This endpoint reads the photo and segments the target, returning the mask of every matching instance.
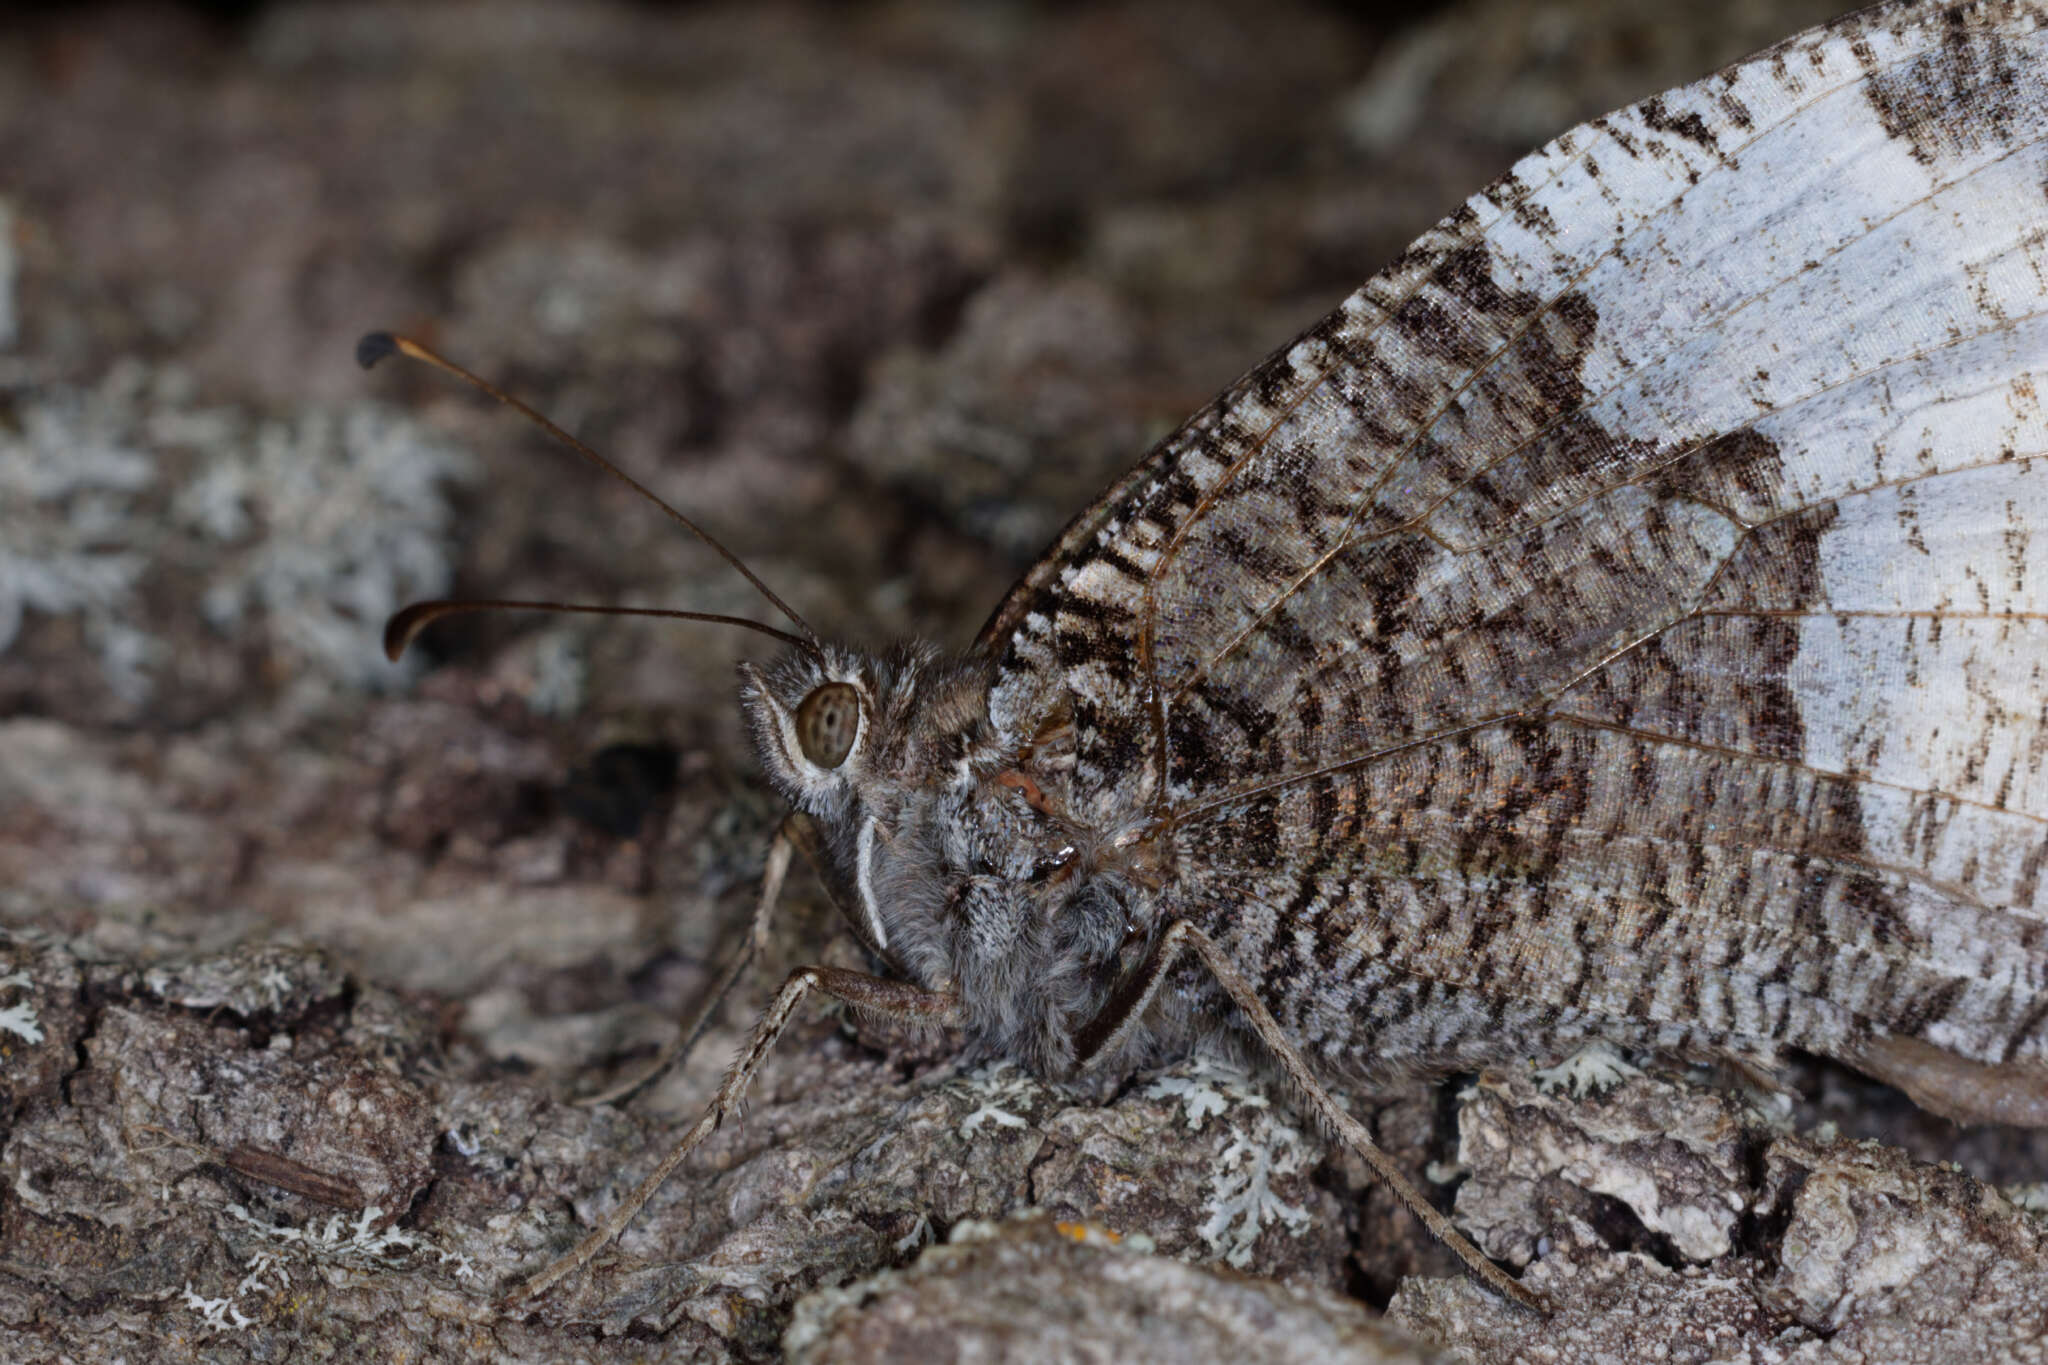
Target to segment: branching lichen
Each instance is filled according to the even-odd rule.
[[[1183,1102],[1188,1128],[1199,1131],[1209,1117],[1221,1115],[1231,1107],[1266,1108],[1269,1102],[1254,1090],[1250,1078],[1246,1074],[1212,1058],[1198,1055],[1174,1069],[1155,1078],[1144,1092],[1149,1099],[1174,1098]]]
[[[398,1268],[425,1254],[433,1257],[437,1265],[449,1267],[457,1281],[472,1282],[479,1276],[466,1255],[445,1250],[426,1238],[391,1225],[379,1226],[382,1210],[374,1204],[360,1211],[352,1221],[340,1213],[304,1227],[264,1222],[240,1204],[228,1204],[225,1211],[246,1228],[286,1252],[310,1261],[369,1270]],[[270,1254],[264,1267],[258,1267],[251,1257],[251,1271],[274,1270],[280,1265],[278,1255]]]
[[[207,1329],[218,1331],[228,1330],[243,1331],[257,1320],[242,1313],[233,1296],[208,1299],[196,1293],[188,1280],[182,1290],[183,1304],[200,1315]]]
[[[1259,1235],[1269,1223],[1278,1223],[1297,1238],[1307,1230],[1311,1216],[1306,1208],[1283,1199],[1270,1188],[1273,1177],[1300,1173],[1310,1155],[1298,1131],[1266,1114],[1258,1122],[1266,1130],[1255,1139],[1243,1136],[1233,1139],[1220,1156],[1205,1206],[1210,1215],[1198,1230],[1207,1245],[1230,1265],[1241,1268],[1249,1264]]]
[[[971,1139],[980,1133],[985,1124],[992,1122],[1000,1128],[1023,1128],[1029,1125],[1027,1119],[1002,1107],[1008,1104],[1018,1104],[1031,1098],[1040,1088],[1032,1078],[1008,1061],[999,1061],[983,1067],[968,1077],[965,1088],[969,1095],[980,1101],[979,1106],[962,1118],[958,1130],[961,1137]]]
[[[1296,1237],[1305,1232],[1311,1219],[1307,1209],[1282,1198],[1271,1188],[1274,1177],[1298,1174],[1306,1168],[1312,1152],[1300,1133],[1278,1116],[1247,1075],[1215,1059],[1199,1056],[1152,1081],[1145,1093],[1149,1098],[1178,1100],[1183,1106],[1189,1128],[1200,1131],[1210,1119],[1234,1109],[1253,1111],[1242,1130],[1224,1147],[1213,1170],[1204,1207],[1209,1215],[1197,1231],[1210,1248],[1227,1263],[1241,1268],[1249,1264],[1263,1228],[1276,1222]]]
[[[1600,1095],[1643,1073],[1609,1044],[1597,1040],[1586,1045],[1553,1067],[1535,1069],[1532,1074],[1537,1086],[1546,1094],[1569,1093],[1574,1099]]]

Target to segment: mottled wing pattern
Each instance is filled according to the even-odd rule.
[[[1005,603],[984,638],[1002,654],[992,718],[1020,735],[1071,706],[1077,814],[1107,824],[1158,817],[1179,855],[1169,895],[1267,978],[1297,1037],[1335,1058],[1369,1044],[1382,1061],[1453,1065],[1518,1026],[1612,1034],[1628,1020],[1661,1045],[1727,1051],[1731,1035],[1848,1055],[1873,1026],[1995,1064],[2048,1051],[2048,678],[2048,546],[2048,424],[2039,389],[2048,376],[2048,39],[2040,3],[1883,6],[1794,39],[1717,75],[1572,130],[1522,162],[1167,441],[1078,523]]]

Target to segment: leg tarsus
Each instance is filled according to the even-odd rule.
[[[795,843],[791,827],[801,816],[793,814],[783,821],[770,842],[753,918],[746,937],[688,1020],[672,1035],[653,1059],[605,1089],[574,1100],[577,1105],[594,1106],[612,1103],[631,1096],[686,1059],[722,1003],[767,944],[770,924],[785,881]]]
[[[535,1298],[595,1259],[627,1226],[694,1149],[710,1136],[740,1105],[754,1077],[799,1004],[815,989],[860,1009],[942,1023],[950,1020],[956,1008],[955,997],[901,982],[830,967],[814,966],[794,970],[756,1024],[747,1044],[736,1057],[709,1109],[671,1148],[625,1199],[570,1251],[506,1295],[508,1307]]]

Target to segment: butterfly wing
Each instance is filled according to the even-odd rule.
[[[1624,1022],[1658,1045],[1714,1051],[1742,1037],[1855,1056],[1872,1035],[1911,1037],[1990,1065],[2048,1052],[2048,555],[2030,547],[2048,528],[2048,38],[2041,4],[1886,5],[1800,36],[1716,75],[1569,131],[1461,207],[1327,317],[1201,412],[1078,521],[1001,605],[983,640],[1001,658],[991,717],[1021,735],[1064,707],[1074,718],[1073,809],[1090,821],[1155,817],[1178,852],[1171,898],[1266,975],[1269,1000],[1309,1046],[1441,1066],[1500,1051],[1503,1032],[1609,1033]]]

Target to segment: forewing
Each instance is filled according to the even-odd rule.
[[[1976,1056],[2039,1047],[2048,983],[2040,868],[2048,851],[2048,557],[2030,546],[2048,520],[2048,244],[2048,42],[2041,4],[1883,6],[1802,36],[1707,79],[1570,131],[1465,205],[1323,321],[1197,416],[1083,518],[1001,608],[986,638],[1004,651],[993,718],[1021,731],[1065,700],[1076,719],[1076,806],[1090,819],[1149,811],[1188,849],[1181,897],[1222,917],[1245,959],[1355,980],[1364,962],[1487,994],[1639,1019],[1697,1019],[1824,1048],[1871,1019]],[[1752,989],[1761,1021],[1700,995]]]

